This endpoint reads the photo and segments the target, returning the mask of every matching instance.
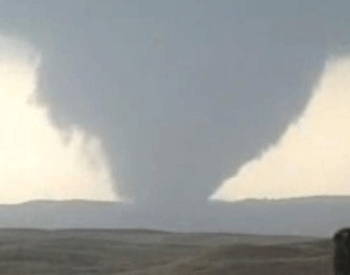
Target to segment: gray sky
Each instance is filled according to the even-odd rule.
[[[30,42],[42,55],[39,91],[41,100],[49,106],[52,120],[60,127],[65,128],[73,124],[79,125],[102,140],[116,180],[115,185],[119,193],[134,198],[139,203],[161,207],[162,211],[184,209],[201,204],[219,187],[223,180],[237,172],[239,167],[277,139],[292,121],[298,117],[308,102],[314,82],[321,73],[326,60],[330,55],[349,52],[350,36],[348,14],[350,6],[347,1],[330,2],[325,0],[303,1],[208,1],[181,0],[175,1],[152,0],[142,1],[37,1],[0,1],[0,32],[6,35],[16,35]]]

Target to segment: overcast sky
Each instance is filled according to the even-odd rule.
[[[300,118],[312,97],[314,86],[322,75],[327,61],[334,56],[345,56],[350,50],[350,24],[348,18],[350,3],[346,1],[267,1],[196,0],[84,1],[9,1],[1,0],[0,5],[0,34],[4,37],[16,37],[28,42],[40,57],[40,67],[35,71],[38,82],[35,94],[47,110],[50,120],[56,128],[67,131],[73,125],[84,131],[84,135],[98,139],[104,151],[102,159],[107,162],[111,173],[107,181],[115,189],[117,198],[129,198],[139,203],[173,209],[198,205],[206,201],[223,182],[237,173],[239,169],[278,141],[292,123]]]

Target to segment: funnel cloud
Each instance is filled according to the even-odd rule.
[[[80,128],[72,126],[70,130],[64,132],[54,127],[49,118],[47,108],[36,103],[37,89],[40,60],[38,53],[34,52],[29,45],[22,41],[10,37],[0,36],[0,169],[0,204],[17,203],[33,200],[43,199],[48,200],[86,199],[97,200],[115,200],[116,196],[112,187],[112,178],[109,166],[105,157],[100,138],[90,135]]]
[[[220,188],[211,196],[212,200],[234,201],[249,198],[264,198],[273,199],[320,195],[350,195],[349,175],[350,156],[350,56],[341,58],[331,59],[326,65],[322,75],[305,110],[297,122],[291,124],[277,143],[269,148],[256,158],[244,164],[235,176],[226,180]]]
[[[9,47],[6,61],[18,56],[34,82],[28,96],[21,95],[20,100],[6,101],[5,105],[22,104],[19,121],[25,117],[26,125],[17,128],[6,120],[6,126],[19,132],[17,140],[8,137],[8,150],[15,161],[5,163],[6,171],[31,171],[18,173],[11,172],[11,180],[19,184],[16,176],[27,177],[27,189],[15,187],[23,198],[106,198],[104,194],[113,195],[126,201],[159,219],[163,225],[180,222],[191,224],[195,217],[204,221],[203,214],[212,204],[207,200],[220,186],[223,181],[236,174],[240,167],[257,157],[263,148],[270,148],[255,163],[271,163],[264,160],[269,155],[274,159],[285,159],[286,173],[291,175],[284,177],[275,176],[274,171],[262,173],[270,176],[259,182],[259,186],[267,186],[273,174],[278,181],[289,177],[294,186],[301,179],[296,175],[309,174],[309,178],[322,178],[311,171],[329,175],[327,181],[336,182],[332,177],[341,178],[340,174],[331,173],[331,167],[338,169],[339,162],[325,169],[319,167],[332,162],[325,157],[311,157],[325,152],[306,138],[315,139],[314,118],[304,118],[304,123],[295,123],[302,112],[311,106],[312,90],[323,71],[325,62],[329,56],[341,56],[350,52],[348,2],[330,4],[326,0],[306,2],[299,0],[280,3],[271,0],[263,1],[199,1],[189,0],[167,1],[106,1],[103,6],[96,1],[39,1],[40,5],[33,5],[30,0],[23,3],[0,0],[2,4],[0,22],[1,32],[23,38],[40,51],[43,61],[40,66],[27,46]],[[289,184],[275,183],[277,191],[266,191],[267,195],[294,193]],[[267,152],[280,150],[282,143],[297,147],[290,155],[274,156]],[[25,127],[30,129],[26,138],[32,147],[9,143],[23,144]],[[326,136],[347,130],[332,124],[335,132],[325,131]],[[254,196],[256,184],[252,185],[242,196]],[[246,170],[253,171],[257,165],[250,164]],[[314,117],[323,112],[314,107]],[[316,180],[303,185],[310,189]],[[37,97],[44,103],[39,106],[35,101]],[[298,160],[293,167],[290,157]],[[298,157],[307,152],[311,152],[308,157]],[[242,180],[240,191],[247,184]],[[17,161],[26,157],[29,161]],[[324,104],[328,111],[331,105]],[[346,118],[337,121],[346,123]],[[235,196],[228,193],[227,199]]]

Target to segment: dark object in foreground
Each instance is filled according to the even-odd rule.
[[[334,274],[337,275],[350,275],[350,228],[344,228],[335,233],[333,240],[335,246],[334,251]]]

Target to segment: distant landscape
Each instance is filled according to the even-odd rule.
[[[350,220],[350,197],[315,197],[309,198],[273,201],[251,200],[228,204],[220,203],[204,205],[200,215],[188,216],[184,215],[179,218],[179,213],[162,221],[159,215],[155,218],[148,210],[134,205],[87,201],[67,201],[63,202],[39,201],[15,205],[2,205],[0,209],[0,274],[78,274],[173,275],[201,274],[205,275],[224,274],[270,274],[289,274],[328,275],[332,274],[332,260],[333,246],[331,240],[334,231],[349,224]]]
[[[180,212],[168,212],[162,215],[161,208],[154,209],[132,204],[86,201],[65,201],[61,202],[47,201],[35,201],[22,204],[0,206],[0,228],[34,228],[45,229],[90,228],[107,228],[111,229],[122,228],[143,228],[179,232],[207,232],[276,235],[310,236],[317,237],[330,238],[336,230],[342,227],[350,226],[350,196],[342,197],[314,197],[273,201],[267,200],[249,200],[233,203],[206,203],[188,211],[184,209]]]

